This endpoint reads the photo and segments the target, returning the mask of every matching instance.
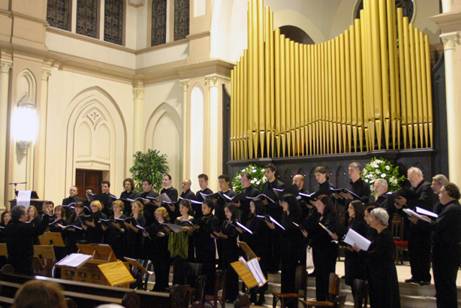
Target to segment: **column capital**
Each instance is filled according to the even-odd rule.
[[[457,31],[453,32],[450,32],[441,34],[440,37],[442,41],[444,46],[444,50],[452,50],[456,48],[456,46],[461,44],[461,32]]]
[[[12,65],[12,62],[8,60],[0,60],[0,72],[3,73],[8,73]]]
[[[182,84],[184,92],[187,92],[190,86],[190,79],[183,79],[178,81]]]

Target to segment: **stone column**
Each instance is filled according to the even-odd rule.
[[[448,145],[448,153],[449,175],[450,180],[458,185],[461,185],[461,160],[459,159],[461,156],[461,122],[459,118],[461,111],[461,32],[452,32],[448,33],[443,33],[441,37],[444,46],[445,68],[446,90],[447,129]]]
[[[189,80],[187,79],[185,80],[181,80],[183,87],[183,92],[182,115],[182,130],[183,134],[182,139],[182,176],[181,183],[183,179],[190,178],[190,117],[190,105]]]
[[[37,142],[35,150],[36,150],[36,158],[34,161],[34,182],[33,186],[41,198],[45,198],[45,191],[46,187],[45,182],[46,158],[46,146],[47,124],[47,116],[48,94],[48,90],[49,78],[51,74],[50,69],[47,67],[42,70],[41,83],[40,100],[37,105],[38,107],[39,129]]]
[[[7,191],[8,193],[7,184],[8,179],[7,174],[7,161],[8,141],[8,137],[7,133],[8,129],[8,124],[9,88],[9,80],[11,64],[11,61],[1,59],[0,62],[0,210],[8,203],[8,198]]]
[[[461,14],[461,0],[442,0],[443,13],[432,18],[440,27],[441,31],[440,36],[444,46],[445,69],[446,89],[446,99],[448,142],[448,152],[449,180],[461,186],[461,162],[459,158],[461,155],[461,122],[458,117],[461,113]]]
[[[136,81],[133,86],[134,115],[134,151],[143,151],[144,149],[144,89],[144,85],[142,81]]]

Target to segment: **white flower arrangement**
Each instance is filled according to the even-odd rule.
[[[404,176],[400,173],[400,169],[395,165],[391,162],[385,159],[373,158],[370,162],[366,164],[363,170],[362,175],[363,180],[367,183],[371,185],[375,180],[380,179],[385,179],[388,183],[389,191],[395,191],[399,189],[401,183],[405,180]]]
[[[261,190],[263,185],[264,184],[266,180],[264,174],[265,169],[262,167],[255,165],[251,164],[245,168],[242,169],[233,177],[232,182],[233,190],[238,193],[244,190],[243,189],[243,188],[240,181],[240,174],[242,173],[246,173],[250,174],[251,178],[250,182],[254,185],[253,186],[259,190]]]

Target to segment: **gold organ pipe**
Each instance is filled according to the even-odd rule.
[[[389,95],[390,91],[389,78],[389,70],[388,39],[387,15],[386,8],[387,10],[386,1],[388,0],[379,0],[378,4],[379,20],[379,31],[380,35],[379,39],[380,45],[379,49],[380,51],[381,75],[380,77],[381,81],[381,89],[382,87],[381,97],[382,101],[381,106],[381,114],[382,124],[384,132],[384,143],[385,149],[389,149],[390,131],[391,121],[390,108],[390,100]],[[378,131],[381,131],[380,127]],[[380,143],[379,141],[378,147]]]
[[[353,109],[352,105],[353,103],[352,99],[351,86],[351,59],[350,55],[351,37],[351,29],[345,31],[345,93],[346,97],[345,101],[347,132],[347,147],[346,152],[352,152],[352,120],[353,114],[352,116]]]
[[[355,47],[356,49],[355,36],[355,30],[354,26],[349,27],[350,37],[349,49],[350,65],[350,69],[351,89],[350,87],[351,94],[350,98],[351,100],[351,118],[352,134],[353,135],[349,136],[350,152],[357,151],[357,143],[358,139],[357,132],[357,81],[356,60],[355,56],[356,52]]]
[[[286,150],[287,146],[286,141],[286,107],[287,103],[286,96],[287,92],[286,73],[286,67],[289,65],[285,65],[280,68],[281,72],[281,100],[280,104],[281,114],[281,127],[282,149],[282,157],[286,157]],[[285,63],[286,51],[286,41],[283,34],[280,39],[280,59],[281,63]]]
[[[427,116],[428,112],[427,107],[427,89],[425,80],[427,75],[426,74],[426,70],[425,59],[426,61],[425,52],[425,38],[423,33],[419,31],[420,41],[420,46],[419,50],[420,54],[421,81],[421,95],[422,99],[421,101],[422,107],[421,111],[422,121],[422,135],[425,137],[422,140],[423,147],[428,147],[429,142],[428,137],[428,125]]]
[[[360,15],[345,32],[328,41],[312,45],[305,45],[293,42],[281,35],[279,29],[273,30],[273,14],[269,7],[263,7],[263,0],[249,0],[248,15],[248,46],[231,73],[230,141],[232,159],[251,159],[263,157],[282,157],[370,151],[384,149],[431,147],[433,143],[431,68],[428,36],[415,28],[395,5],[394,0],[365,0]]]
[[[412,136],[411,136],[416,148],[419,148],[418,141],[419,137],[417,124],[418,120],[417,101],[417,88],[416,73],[417,75],[416,66],[416,62],[415,47],[416,45],[414,32],[413,27],[410,23],[409,28],[410,47],[411,78],[411,85],[413,96],[413,100],[411,105],[412,119],[411,125],[412,129]]]
[[[396,11],[395,2],[387,0],[387,26],[389,27],[388,36],[389,62],[390,97],[391,128],[391,139],[390,141],[393,149],[400,148],[399,144],[400,136],[400,112],[399,108],[400,102],[399,97],[399,88],[397,74],[398,62],[396,42],[397,42],[396,29]]]
[[[420,54],[418,49],[420,45],[419,40],[419,35],[416,28],[412,27],[413,34],[414,40],[414,48],[415,55],[414,53],[415,73],[415,82],[416,86],[415,89],[421,89],[420,84],[421,86],[421,75],[420,58]],[[415,125],[415,129],[417,132],[417,137],[416,143],[422,148],[422,143],[421,141],[423,137],[422,134],[421,111],[421,91],[416,91],[416,102],[414,105],[415,114],[416,118]]]
[[[354,20],[355,28],[354,27],[355,35],[355,54],[354,52],[356,67],[357,103],[357,121],[359,141],[359,148],[355,151],[363,151],[363,127],[364,123],[363,118],[363,98],[362,75],[362,57],[361,34],[361,30],[362,24],[359,18]]]
[[[281,70],[280,65],[281,61],[280,50],[281,41],[280,30],[276,29],[273,34],[274,38],[274,47],[275,69],[275,95],[275,115],[277,115],[275,118],[275,124],[276,156],[278,157],[282,156],[281,153],[281,139],[280,135],[281,127],[281,83]]]
[[[430,63],[431,65],[430,56],[429,40],[427,35],[425,35],[424,45],[425,53],[426,76],[426,85],[427,99],[427,110],[429,137],[429,147],[432,147],[433,143],[433,129],[432,122],[433,124],[432,103],[432,95],[431,74],[431,70]]]

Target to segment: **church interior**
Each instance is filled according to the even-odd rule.
[[[461,112],[461,0],[0,0],[0,307],[384,307],[461,307],[461,192],[461,122],[457,117]]]

